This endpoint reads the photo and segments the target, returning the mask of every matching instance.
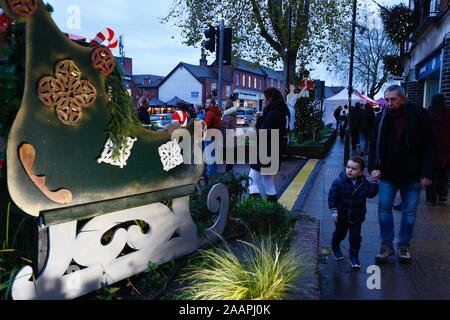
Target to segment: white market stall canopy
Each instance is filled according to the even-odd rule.
[[[336,109],[340,106],[348,105],[348,88],[344,89],[336,95],[329,98],[324,101],[324,120],[325,124],[332,124],[336,123],[336,119],[334,117],[334,113]],[[352,99],[352,104],[353,106],[356,102],[365,103],[367,102],[364,100],[354,93],[353,92]]]

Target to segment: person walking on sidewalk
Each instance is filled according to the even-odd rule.
[[[229,149],[231,148],[234,149],[237,145],[237,138],[236,134],[237,122],[237,112],[240,107],[235,107],[233,101],[228,100],[225,105],[225,110],[222,119],[222,133],[224,140],[223,145],[224,151],[223,155],[224,159],[224,163],[226,164],[226,173],[232,172],[234,164],[235,159],[233,158],[231,163],[227,162],[227,151],[230,152],[231,150],[234,155],[234,151]],[[228,138],[227,133],[231,133],[232,131],[233,135]]]
[[[370,104],[365,104],[361,112],[360,117],[360,123],[359,127],[360,133],[360,156],[364,156],[368,155],[369,146],[372,135],[375,117],[373,109]]]
[[[214,129],[221,130],[222,126],[222,112],[220,108],[216,105],[216,101],[212,98],[206,100],[206,111],[205,122],[208,130]],[[206,168],[206,176],[209,182],[214,181],[217,176],[217,164],[216,159],[212,159],[208,159],[208,162]],[[205,148],[206,148],[213,143],[213,140],[206,140],[205,143]],[[212,150],[211,157],[215,158],[216,154],[215,155],[215,150]]]
[[[360,147],[360,129],[361,109],[361,105],[358,101],[353,109],[351,109],[349,117],[351,134],[351,140],[352,150],[355,150]]]
[[[376,124],[369,154],[369,170],[374,180],[379,181],[379,203],[378,212],[380,229],[381,245],[380,251],[376,258],[377,263],[387,262],[389,256],[393,256],[395,252],[393,244],[395,238],[393,212],[393,205],[398,189],[401,195],[403,212],[400,226],[398,247],[399,251],[399,259],[401,263],[408,263],[412,261],[410,248],[422,186],[428,186],[432,184],[435,156],[435,137],[430,116],[427,110],[419,108],[407,103],[405,91],[402,87],[396,85],[388,88],[385,93],[387,108],[377,116]]]
[[[339,128],[340,140],[342,141],[344,140],[348,122],[349,110],[347,105],[345,105],[343,109],[341,111],[339,121]]]
[[[348,232],[350,245],[350,264],[353,269],[360,269],[361,265],[359,261],[359,253],[362,241],[361,232],[362,223],[364,222],[367,210],[366,205],[367,198],[375,198],[378,193],[378,184],[369,182],[364,175],[366,164],[362,158],[357,157],[348,161],[346,171],[341,173],[339,177],[334,182],[329,192],[328,201],[332,219],[335,223],[336,228],[332,240],[332,250],[334,258],[338,261],[344,258],[340,248],[340,244],[345,238]]]
[[[438,152],[437,161],[435,165],[434,178],[434,182],[431,186],[427,187],[427,203],[432,206],[437,204],[438,201],[442,203],[447,201],[448,193],[448,169],[450,169],[450,109],[447,105],[443,94],[439,94],[433,97],[431,109],[429,109],[434,127],[435,127],[437,136]]]
[[[343,109],[344,108],[340,105],[334,112],[333,115],[336,121],[336,129],[339,130],[340,126],[340,116]]]
[[[279,154],[274,155],[271,149],[271,135],[272,131],[277,130],[279,131],[279,138],[278,145],[282,147],[282,140],[286,132],[286,124],[289,118],[289,110],[280,91],[275,88],[268,88],[264,93],[265,108],[264,108],[262,116],[258,118],[256,126],[257,136],[257,143],[258,155],[257,164],[251,165],[251,169],[249,175],[250,179],[249,190],[251,197],[260,197],[259,182],[262,179],[266,194],[268,200],[275,203],[278,201],[277,193],[275,187],[275,174],[269,175],[263,175],[261,171],[262,168],[271,168],[271,163],[265,165],[261,164],[260,153],[261,143],[267,144],[267,149],[266,147],[268,157],[272,159],[278,157],[278,163],[280,160],[283,153],[280,147]],[[267,140],[262,140],[262,130],[267,130]]]

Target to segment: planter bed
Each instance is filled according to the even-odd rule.
[[[318,141],[317,144],[311,145],[288,145],[288,151],[290,156],[299,156],[308,158],[313,159],[321,159],[325,158],[329,151],[337,136],[337,132],[333,132],[328,135],[324,138]]]

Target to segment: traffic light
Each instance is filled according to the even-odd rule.
[[[223,61],[224,65],[231,65],[232,55],[232,28],[225,28],[224,31],[224,42]]]
[[[232,53],[232,28],[225,28],[224,31],[224,43],[223,60],[223,64],[226,65],[231,65]],[[220,50],[220,32],[218,32],[217,39],[217,51],[219,54]]]
[[[209,26],[209,28],[204,30],[204,35],[205,33],[206,40],[203,41],[202,44],[205,49],[213,53],[216,49],[216,34],[217,34],[216,30],[213,26]]]

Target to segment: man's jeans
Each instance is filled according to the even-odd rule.
[[[387,181],[382,180],[379,184],[379,207],[378,211],[379,217],[380,231],[382,244],[393,248],[393,243],[395,236],[394,230],[393,207],[394,202],[397,191],[400,190],[402,201],[402,215],[399,236],[399,247],[409,247],[411,241],[416,218],[417,208],[420,200],[421,188],[420,183],[415,183],[397,184]]]
[[[209,164],[206,165],[206,175],[208,178],[217,176],[217,164],[215,158],[216,154],[215,153],[215,148],[210,155],[208,152],[205,156],[206,157]],[[205,150],[209,145],[213,143],[213,141],[212,140],[208,141],[208,140],[204,142],[204,146],[205,146],[203,150],[205,151]]]

